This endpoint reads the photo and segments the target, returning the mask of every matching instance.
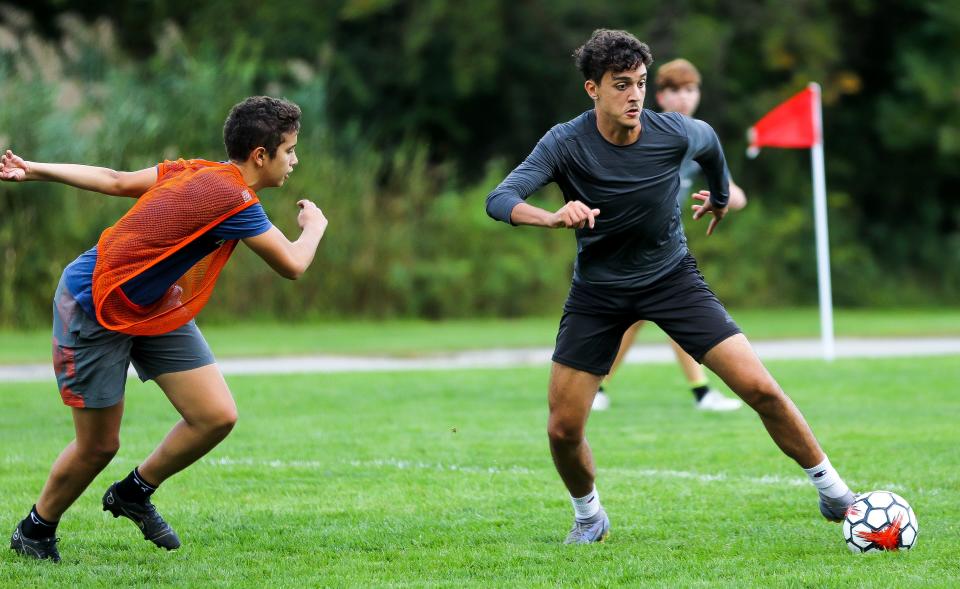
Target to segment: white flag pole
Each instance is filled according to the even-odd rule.
[[[835,358],[835,349],[833,325],[832,292],[830,268],[825,177],[822,124],[821,89],[818,83],[810,83],[809,87],[812,91],[815,142],[811,148],[817,260],[818,274],[821,333],[824,360],[831,361]]]

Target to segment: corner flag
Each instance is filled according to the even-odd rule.
[[[774,108],[748,130],[748,157],[755,158],[762,147],[795,148],[811,148],[816,235],[821,331],[824,358],[829,361],[835,358],[832,309],[832,292],[830,274],[822,129],[820,86],[811,82],[808,87]]]
[[[810,148],[820,141],[818,128],[814,121],[814,105],[819,106],[819,88],[814,89],[814,83],[772,110],[748,130],[749,150],[750,157],[756,157],[761,147],[798,148]]]

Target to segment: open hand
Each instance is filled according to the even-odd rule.
[[[710,200],[710,192],[705,189],[693,194],[692,198],[701,202],[703,204],[696,204],[692,205],[693,215],[693,220],[698,220],[703,216],[708,213],[713,215],[706,232],[708,236],[712,234],[716,226],[722,219],[725,215],[728,209],[727,207],[721,208],[715,208]]]
[[[17,182],[25,180],[29,169],[28,163],[8,149],[0,156],[0,180]]]

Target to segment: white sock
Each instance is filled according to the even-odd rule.
[[[590,519],[598,513],[601,507],[598,493],[595,487],[585,497],[577,498],[571,495],[571,499],[575,512],[575,518],[581,521],[585,521]]]
[[[810,468],[804,469],[814,486],[825,496],[831,498],[838,498],[843,496],[849,492],[849,488],[840,477],[836,470],[831,464],[829,458],[825,458],[820,464]]]

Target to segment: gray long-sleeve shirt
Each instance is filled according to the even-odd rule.
[[[643,108],[641,115],[641,135],[635,143],[619,147],[604,139],[597,128],[595,111],[591,110],[568,122],[557,125],[547,132],[524,162],[514,169],[486,199],[486,210],[491,217],[509,223],[512,209],[551,180],[559,185],[567,202],[578,200],[600,211],[593,228],[576,229],[578,252],[574,269],[574,282],[581,284],[620,288],[636,288],[648,285],[672,270],[688,252],[677,195],[680,185],[680,168],[685,156],[699,164],[705,173],[714,206],[726,206],[729,196],[729,177],[721,146],[713,129],[705,123],[676,113],[657,113]]]

